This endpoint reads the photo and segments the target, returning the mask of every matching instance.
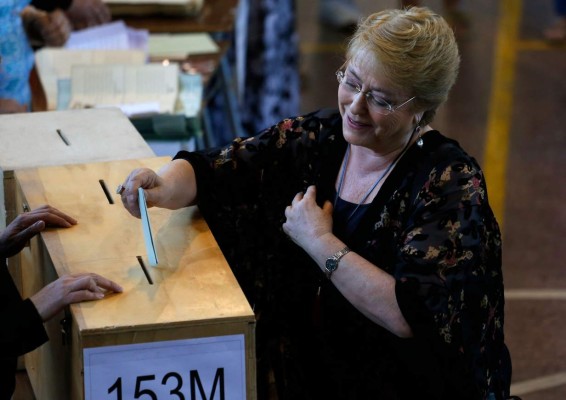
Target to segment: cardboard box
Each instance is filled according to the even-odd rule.
[[[124,286],[124,294],[110,294],[103,300],[72,305],[66,312],[47,323],[51,341],[26,356],[26,366],[37,399],[57,399],[144,398],[163,398],[177,390],[187,398],[219,398],[221,392],[229,398],[255,399],[255,317],[207,225],[196,206],[174,211],[156,208],[148,209],[159,265],[150,268],[146,255],[141,222],[126,211],[114,189],[133,169],[143,167],[157,169],[169,161],[167,157],[132,160],[19,170],[15,174],[20,190],[20,203],[31,208],[47,203],[76,218],[80,222],[72,228],[48,230],[36,237],[22,253],[25,295],[33,294],[48,282],[63,275],[81,272],[95,272]],[[112,189],[109,195],[103,189],[103,184]],[[145,264],[147,276],[140,264],[140,259]]]

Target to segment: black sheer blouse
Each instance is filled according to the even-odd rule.
[[[414,334],[412,339],[400,339],[366,318],[339,293],[305,252],[290,241],[282,231],[285,208],[297,193],[316,184],[319,204],[334,199],[336,178],[346,149],[340,114],[334,110],[323,110],[301,117],[285,120],[251,138],[235,140],[224,148],[195,153],[181,152],[175,157],[190,161],[196,171],[199,206],[257,315],[257,344],[259,397],[263,396],[269,370],[274,373],[280,398],[299,399],[485,399],[492,393],[496,399],[504,398],[509,386],[510,361],[503,340],[504,307],[500,231],[489,205],[483,174],[476,161],[462,150],[457,143],[432,130],[423,136],[424,146],[411,146],[384,182],[379,192],[351,232],[341,228],[335,232],[350,248],[395,278],[397,301]]]

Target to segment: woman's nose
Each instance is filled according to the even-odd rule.
[[[359,92],[353,95],[353,98],[350,106],[350,110],[354,113],[356,114],[360,114],[368,111],[368,105],[366,97],[366,93],[362,91]]]

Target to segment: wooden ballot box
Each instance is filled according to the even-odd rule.
[[[50,341],[26,356],[26,367],[37,399],[157,399],[174,398],[197,399],[255,399],[255,316],[207,225],[196,206],[174,211],[149,207],[148,214],[158,259],[157,267],[149,265],[141,222],[126,211],[114,190],[134,168],[148,167],[155,170],[168,162],[168,158],[154,157],[146,159],[36,168],[15,171],[18,188],[18,204],[32,208],[47,203],[76,218],[79,224],[70,228],[50,229],[35,237],[22,253],[24,293],[31,294],[61,275],[82,272],[95,272],[120,284],[124,289],[123,293],[109,294],[102,300],[76,304],[46,324]]]

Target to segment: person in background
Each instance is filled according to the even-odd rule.
[[[204,117],[206,124],[208,140],[213,143],[224,143],[238,136],[249,135],[268,125],[273,124],[288,115],[298,115],[300,99],[299,53],[294,0],[240,0],[238,5],[232,42],[221,68],[223,74],[216,74],[215,80],[222,75],[228,77],[233,74],[227,70],[234,68],[235,83],[229,82],[218,82],[231,89],[213,91],[213,95],[208,99]]]
[[[12,221],[0,235],[0,320],[2,324],[0,330],[0,400],[10,400],[15,387],[15,375],[17,364],[17,357],[34,349],[49,340],[42,324],[56,315],[65,307],[70,304],[85,301],[104,299],[105,291],[122,292],[122,288],[116,283],[94,273],[66,275],[49,284],[28,299],[22,299],[6,267],[6,259],[19,253],[30,239],[48,226],[68,228],[78,223],[73,218],[52,207],[46,205],[29,212],[21,214]]]
[[[258,399],[266,399],[273,380],[280,399],[376,399],[499,400],[509,398],[511,361],[504,339],[504,304],[500,230],[489,203],[485,179],[479,164],[460,145],[431,127],[437,109],[445,100],[458,75],[460,56],[453,30],[441,16],[424,7],[380,11],[361,21],[349,43],[344,64],[338,71],[337,110],[322,110],[284,120],[250,138],[240,138],[223,147],[194,152],[181,151],[157,172],[146,168],[133,170],[123,183],[122,202],[131,215],[139,218],[138,188],[143,188],[149,205],[171,209],[198,205],[256,314]]]
[[[553,42],[561,42],[566,40],[566,0],[554,0],[555,21],[543,32],[546,39]]]
[[[111,22],[111,14],[109,8],[103,0],[32,0],[31,5],[40,10],[52,11],[57,9],[64,10],[73,30],[79,30],[106,23]]]
[[[33,48],[44,46],[63,46],[67,40],[72,30],[100,24],[109,21],[111,16],[107,6],[100,0],[64,0],[33,0],[30,5],[30,0],[16,0],[10,1],[0,0],[0,48],[0,113],[6,113],[25,112],[30,110],[31,98],[31,91],[29,85],[29,76],[34,63]]]

